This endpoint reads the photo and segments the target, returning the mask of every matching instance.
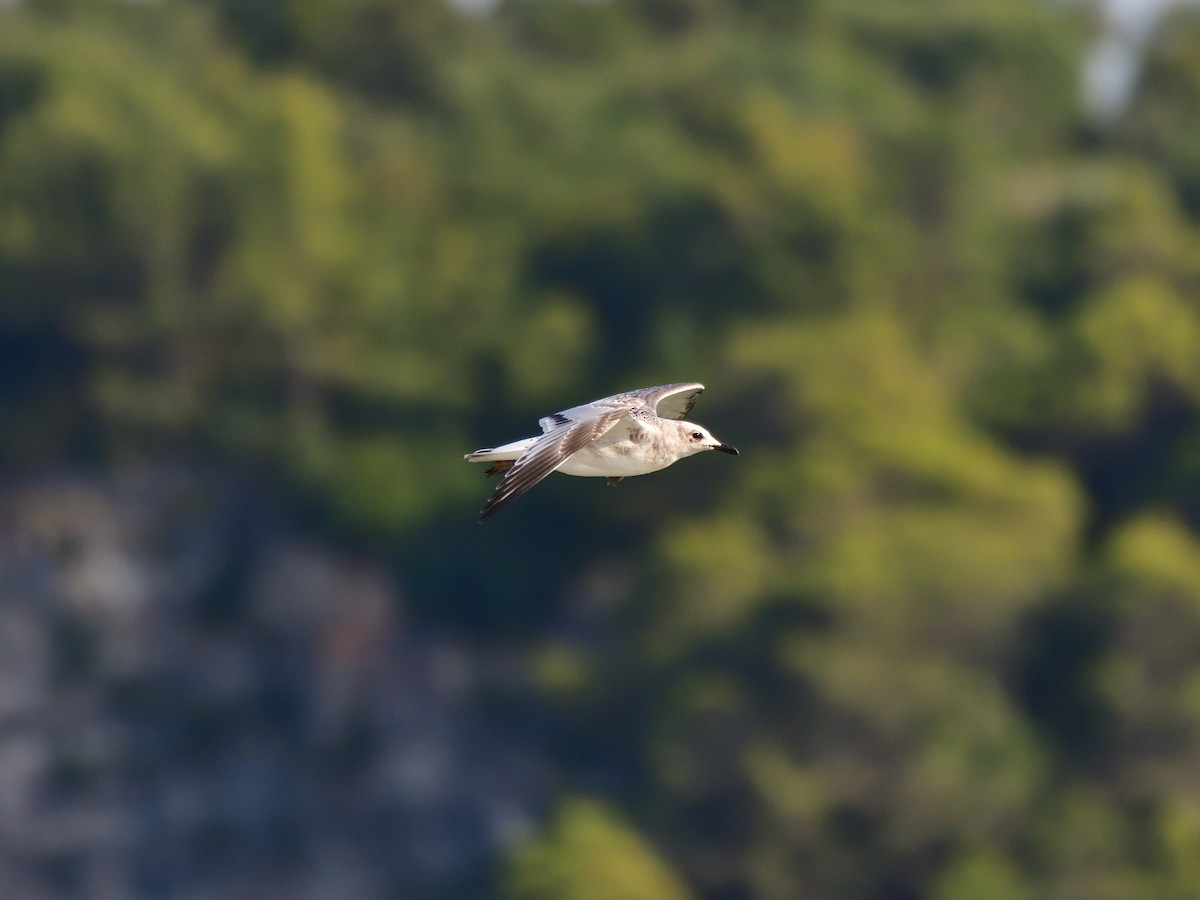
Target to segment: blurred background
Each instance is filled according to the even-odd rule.
[[[0,895],[15,898],[504,898],[508,900],[1185,898],[1200,894],[1200,13],[1186,3],[920,0],[274,0],[11,0],[0,5]],[[538,416],[622,389],[683,379],[709,385],[693,416],[743,452],[737,461],[714,453],[610,490],[600,480],[553,477],[481,529],[474,520],[491,486],[461,454],[533,433]]]

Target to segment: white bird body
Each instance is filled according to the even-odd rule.
[[[570,456],[555,470],[564,474],[585,477],[626,477],[652,473],[667,467],[682,457],[668,451],[647,455],[639,454],[646,442],[644,438],[638,439],[646,431],[633,420],[629,420],[628,424],[620,423],[608,432]],[[496,461],[516,461],[538,442],[539,437],[531,437],[487,450],[477,451],[464,457],[470,462]],[[696,429],[691,423],[682,422],[686,429]]]
[[[554,471],[581,477],[607,477],[612,485],[624,477],[647,474],[664,469],[680,459],[707,450],[719,450],[737,456],[738,450],[717,440],[704,427],[681,420],[689,412],[704,386],[698,383],[678,383],[633,391],[604,398],[540,419],[543,434],[465,455],[467,462],[496,462],[487,474],[506,473],[482,511],[481,522]]]

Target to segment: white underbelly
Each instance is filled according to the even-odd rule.
[[[556,470],[569,475],[587,477],[628,477],[652,473],[667,467],[675,460],[649,459],[639,454],[643,448],[626,441],[605,446],[590,446],[572,455]]]

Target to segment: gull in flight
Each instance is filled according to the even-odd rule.
[[[621,393],[556,413],[539,421],[543,434],[464,455],[468,462],[493,462],[486,474],[505,474],[484,506],[479,521],[484,523],[502,508],[556,470],[574,476],[606,477],[611,486],[625,477],[647,474],[666,468],[681,459],[711,449],[737,456],[739,450],[716,439],[705,427],[684,421],[705,386],[698,383],[675,383]]]

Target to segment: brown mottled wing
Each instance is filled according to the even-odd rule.
[[[571,456],[609,431],[638,404],[591,410],[591,416],[574,421],[569,421],[548,431],[518,459],[501,480],[481,511],[479,522],[484,523],[506,505],[534,486],[558,468]]]

